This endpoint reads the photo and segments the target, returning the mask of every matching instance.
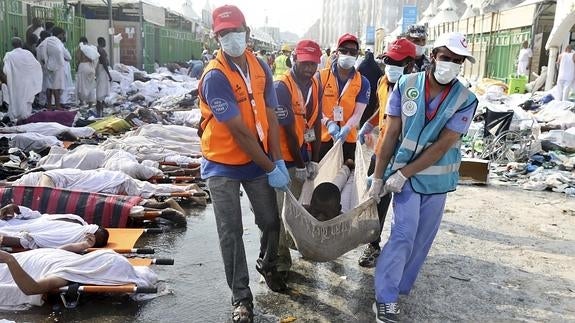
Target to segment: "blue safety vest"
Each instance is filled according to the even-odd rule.
[[[413,74],[405,75],[398,81],[399,90],[401,94],[401,106],[402,132],[394,153],[394,157],[386,172],[386,178],[397,170],[405,166],[418,157],[422,151],[438,140],[440,133],[444,128],[450,118],[459,110],[468,106],[477,100],[475,95],[465,87],[457,80],[453,81],[449,92],[437,110],[434,118],[426,122],[425,83],[425,71]],[[421,194],[439,194],[454,191],[458,181],[458,173],[461,160],[460,145],[460,140],[448,150],[444,156],[433,165],[412,176],[409,180],[414,191]]]

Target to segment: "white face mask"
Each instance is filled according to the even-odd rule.
[[[384,69],[386,75],[389,82],[392,83],[396,83],[402,74],[403,76],[404,68],[405,67],[400,66],[386,65]]]
[[[460,71],[462,65],[451,62],[439,61],[435,61],[435,65],[434,76],[437,82],[442,85],[446,85],[456,78]]]
[[[247,47],[246,42],[246,32],[231,32],[219,38],[220,46],[224,52],[232,57],[238,57],[242,55]]]
[[[339,67],[343,69],[349,69],[353,67],[357,59],[355,56],[344,55],[340,54],[337,60],[338,64]]]
[[[423,55],[425,50],[425,46],[415,45],[416,52],[416,56],[418,57]]]

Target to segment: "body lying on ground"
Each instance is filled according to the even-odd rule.
[[[24,309],[31,305],[43,305],[43,294],[56,290],[73,282],[82,284],[99,285],[120,285],[132,283],[140,287],[150,287],[156,284],[157,276],[149,267],[132,266],[125,257],[110,250],[104,249],[81,255],[60,249],[53,249],[43,248],[12,254],[0,250],[0,263],[7,264],[0,266],[0,309]]]
[[[107,230],[99,225],[89,224],[80,217],[73,214],[43,214],[25,207],[13,204],[9,204],[0,209],[0,235],[2,238],[0,242],[1,246],[13,247],[29,249],[44,248],[58,248],[78,253],[92,247],[99,248],[107,245],[109,234]]]
[[[140,196],[144,198],[149,198],[155,195],[163,193],[188,192],[203,193],[195,184],[186,186],[180,186],[169,184],[153,184],[145,181],[141,181],[133,178],[120,171],[112,171],[103,169],[89,170],[83,170],[66,168],[30,173],[13,182],[14,185],[37,186],[54,187],[80,191],[95,192],[119,195]]]

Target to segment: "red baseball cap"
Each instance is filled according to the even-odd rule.
[[[213,23],[212,27],[215,34],[222,30],[226,29],[230,29],[239,28],[245,25],[245,19],[243,14],[237,6],[231,5],[225,5],[215,9],[212,13],[212,19]]]
[[[302,40],[297,43],[295,50],[296,58],[298,62],[313,62],[319,64],[320,62],[320,58],[322,54],[320,46],[315,42],[311,40]]]
[[[357,37],[349,33],[344,33],[338,40],[338,47],[339,47],[345,42],[351,41],[356,43],[359,49],[359,42]]]
[[[396,61],[401,61],[408,57],[415,59],[416,54],[416,50],[415,45],[410,41],[404,38],[401,38],[394,41],[388,46],[387,50],[384,55]]]

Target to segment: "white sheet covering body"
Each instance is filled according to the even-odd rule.
[[[144,198],[149,198],[156,194],[163,193],[183,192],[196,189],[194,185],[184,186],[180,186],[169,184],[153,184],[148,182],[135,179],[120,171],[112,171],[104,169],[89,170],[69,169],[55,169],[50,171],[30,173],[23,176],[14,182],[15,185],[38,186],[42,175],[49,177],[53,183],[54,187],[72,190],[91,192],[97,192],[118,195],[140,196]]]
[[[140,164],[134,155],[119,149],[104,150],[97,146],[87,145],[82,145],[71,151],[58,147],[53,147],[48,155],[42,158],[37,165],[42,167],[47,170],[66,168],[72,168],[84,170],[103,168],[110,170],[121,171],[134,178],[139,179],[146,180],[153,176],[162,174],[161,170],[156,167]]]
[[[5,54],[4,61],[4,66],[3,71],[7,78],[9,103],[8,116],[13,120],[20,120],[28,118],[32,112],[32,104],[36,94],[42,90],[42,67],[30,51],[21,48],[17,48]]]
[[[136,155],[139,161],[146,159],[157,161],[164,161],[166,156],[183,155],[200,155],[201,150],[200,145],[200,140],[196,129],[190,127],[171,125],[148,124],[138,128],[134,131],[127,132],[121,139],[110,138],[100,145],[105,149],[122,149]]]
[[[0,137],[5,137],[10,139],[10,147],[18,148],[26,152],[34,151],[37,152],[47,147],[58,148],[64,144],[54,136],[47,136],[37,133],[18,133],[4,134],[0,133]]]
[[[368,243],[374,240],[380,232],[376,201],[368,197],[365,187],[365,176],[355,176],[353,182],[348,181],[351,185],[347,199],[355,206],[354,208],[330,220],[321,222],[315,219],[301,204],[309,204],[314,187],[324,182],[334,182],[343,162],[342,144],[339,140],[320,162],[320,171],[314,182],[306,181],[298,202],[291,192],[286,193],[282,216],[286,229],[292,237],[299,252],[308,260],[324,262],[333,260],[360,245]],[[356,145],[355,174],[366,174],[367,165],[363,155],[362,145]],[[346,191],[347,186],[342,190]]]
[[[45,248],[57,248],[67,244],[80,242],[84,241],[87,233],[94,233],[98,229],[98,225],[88,224],[80,217],[72,214],[58,215],[51,215],[47,214],[43,215],[38,212],[22,206],[19,206],[21,214],[35,215],[22,219],[0,220],[0,235],[5,235],[20,238],[20,242],[23,247],[28,249]],[[80,221],[82,224],[58,220],[63,218]]]
[[[9,133],[14,133],[21,132],[19,133],[30,132],[39,133],[48,136],[56,136],[66,131],[78,137],[89,137],[94,134],[95,130],[89,127],[71,127],[65,126],[55,122],[40,122],[36,123],[30,123],[22,125],[11,127],[6,127],[2,128],[2,132]]]
[[[59,249],[46,249],[42,248],[13,254],[17,261],[30,276],[35,279],[51,276],[56,276],[71,282],[75,282],[83,284],[104,285],[118,285],[133,283],[139,286],[154,286],[157,281],[157,275],[147,267],[136,267],[131,265],[126,258],[110,250],[104,249],[81,255]],[[0,264],[0,309],[10,310],[25,309],[32,305],[39,306],[43,304],[42,295],[26,295],[18,288],[5,264]]]

